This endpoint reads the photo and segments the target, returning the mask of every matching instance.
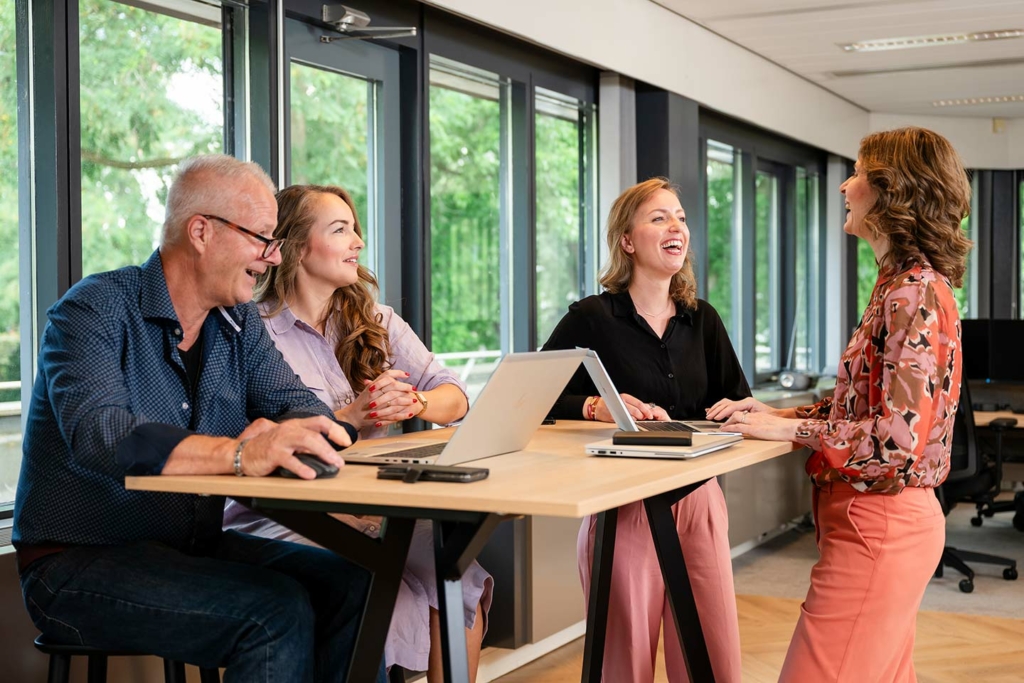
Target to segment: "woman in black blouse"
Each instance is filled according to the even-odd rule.
[[[706,409],[723,398],[739,399],[751,394],[720,317],[710,304],[696,298],[696,283],[688,251],[689,234],[684,213],[672,184],[657,177],[629,188],[613,203],[608,222],[608,241],[611,257],[600,282],[607,291],[572,304],[544,346],[545,350],[585,347],[596,350],[635,419],[704,419]],[[603,672],[605,681],[652,682],[660,627],[664,623],[666,664],[669,681],[688,681],[643,503],[638,502],[619,509]],[[741,657],[724,496],[716,480],[711,480],[672,507],[716,681],[728,683],[741,681]],[[613,420],[585,371],[577,372],[552,411],[555,418]],[[578,563],[585,594],[589,594],[596,518],[585,519],[578,538]]]

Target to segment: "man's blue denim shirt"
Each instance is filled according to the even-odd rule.
[[[159,474],[175,445],[191,434],[237,437],[249,422],[261,417],[276,420],[316,414],[333,417],[331,410],[305,387],[274,346],[253,303],[211,310],[202,328],[202,368],[195,396],[191,395],[177,347],[182,333],[168,291],[159,251],[141,265],[86,277],[49,310],[24,437],[24,455],[16,497],[13,540],[16,545],[55,544],[114,545],[143,540],[159,541],[186,552],[201,552],[219,535],[224,498],[125,490],[125,475]]]

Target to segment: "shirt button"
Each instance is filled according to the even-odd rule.
[[[667,377],[670,379],[672,379],[674,378],[674,374],[672,373],[668,373]]]
[[[345,401],[346,404],[351,404],[352,400],[351,398],[346,398]]]
[[[673,405],[669,406],[669,412],[676,410],[674,409],[677,408]]]
[[[184,410],[188,410],[189,406],[190,405],[186,402],[183,402],[182,405],[182,409]]]
[[[177,336],[181,336],[181,329],[179,328],[175,328],[174,330],[174,334]]]
[[[377,529],[376,525],[369,525],[368,528],[369,531],[377,531]]]
[[[662,349],[665,349],[666,348],[666,344],[662,343],[661,346]]]

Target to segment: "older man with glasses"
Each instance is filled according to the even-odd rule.
[[[326,550],[221,530],[223,498],[127,491],[122,484],[125,475],[194,474],[268,475],[281,466],[306,479],[316,475],[294,455],[306,452],[338,466],[342,462],[328,440],[347,446],[357,434],[349,424],[334,422],[331,410],[310,392],[278,353],[250,300],[256,276],[280,262],[280,240],[271,239],[277,214],[273,183],[258,166],[217,154],[184,161],[169,192],[160,248],[143,265],[91,276],[71,288],[49,311],[25,433],[22,471],[16,499],[14,537],[25,602],[34,623],[51,641],[145,652],[206,667],[227,667],[226,681],[340,681],[346,673],[370,575]]]

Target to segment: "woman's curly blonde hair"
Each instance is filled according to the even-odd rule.
[[[354,284],[335,289],[322,321],[305,321],[316,326],[332,326],[336,340],[335,355],[346,377],[356,392],[362,388],[364,380],[373,380],[389,367],[390,347],[386,328],[382,325],[382,317],[375,309],[379,286],[373,273],[360,264],[357,269],[359,279]],[[315,185],[293,185],[277,193],[278,223],[273,236],[285,240],[281,247],[282,263],[266,270],[257,281],[254,297],[257,302],[269,301],[273,307],[266,317],[272,317],[280,313],[286,300],[294,295],[299,263],[308,246],[310,230],[316,220],[317,203],[322,195],[332,194],[343,200],[352,210],[355,231],[362,238],[363,234],[355,205],[349,193],[340,187]]]
[[[631,233],[638,209],[659,190],[667,190],[678,196],[678,188],[665,178],[655,177],[634,185],[623,192],[615,201],[610,209],[607,226],[607,240],[610,256],[601,274],[600,283],[610,293],[619,293],[628,289],[633,277],[633,255],[626,252],[621,246],[622,237]],[[686,309],[695,310],[697,305],[697,287],[692,262],[692,252],[688,251],[682,268],[674,274],[670,282],[669,293],[673,300],[683,304]]]
[[[892,267],[911,261],[926,263],[950,280],[955,287],[962,287],[967,255],[973,245],[961,228],[962,221],[970,212],[971,188],[968,176],[959,155],[943,136],[923,128],[907,127],[868,135],[861,142],[859,154],[860,169],[877,195],[876,201],[863,220],[870,231],[887,239],[889,247],[879,266]]]

